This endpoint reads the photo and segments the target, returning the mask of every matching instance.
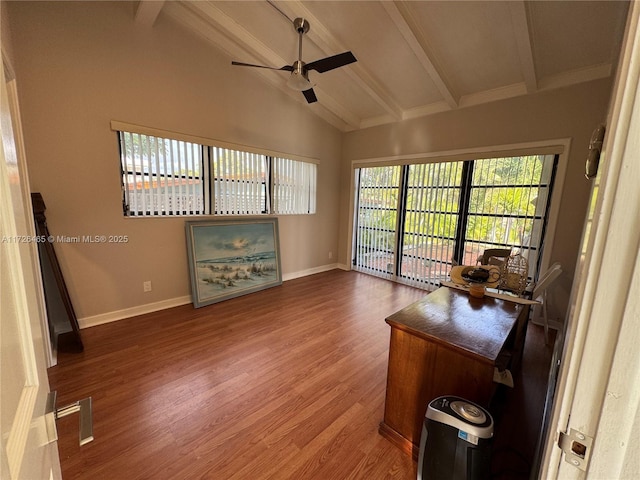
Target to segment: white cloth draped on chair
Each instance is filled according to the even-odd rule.
[[[545,343],[548,343],[548,339],[549,321],[547,307],[547,292],[550,285],[561,275],[562,271],[560,263],[556,262],[549,267],[544,274],[540,277],[533,290],[532,299],[540,302],[540,305],[535,305],[532,319],[535,320],[541,316],[543,322],[545,338]]]

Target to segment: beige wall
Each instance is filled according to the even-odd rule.
[[[47,205],[48,226],[53,235],[128,235],[128,244],[55,244],[77,314],[81,319],[190,295],[184,227],[185,218],[147,219],[126,219],[122,215],[117,135],[109,129],[111,119],[319,159],[317,215],[279,217],[282,267],[286,278],[336,262],[338,232],[339,162],[342,134],[308,111],[313,108],[274,89],[247,69],[230,68],[230,59],[161,15],[152,30],[133,24],[134,2],[42,2],[19,2],[7,4],[13,48],[32,191],[41,191]],[[151,279],[154,291],[143,294],[142,282]]]
[[[569,138],[571,142],[556,231],[551,253],[551,262],[559,261],[566,273],[557,284],[562,287],[555,301],[554,316],[563,320],[577,258],[591,182],[584,177],[584,168],[587,150],[592,131],[600,123],[605,121],[612,83],[612,78],[541,93],[457,110],[353,132],[344,135],[342,172],[339,262],[348,264],[351,256],[348,237],[351,164],[353,160],[469,149]]]
[[[7,6],[5,2],[0,2],[0,23],[1,21],[0,29],[2,40],[2,53],[5,57],[7,61],[11,62],[13,58],[13,48],[9,22],[7,11]]]

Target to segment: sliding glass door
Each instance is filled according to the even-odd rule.
[[[459,218],[459,209],[463,166],[462,162],[439,163],[408,165],[405,169],[405,201],[402,209],[403,215],[401,242],[399,248],[401,255],[398,276],[412,283],[435,283],[446,279],[455,255],[456,234]]]
[[[396,166],[361,169],[358,176],[356,244],[356,248],[357,268],[361,271],[388,278],[393,277],[395,272],[397,236],[398,208],[401,168]]]
[[[529,277],[536,278],[543,243],[549,203],[557,160],[552,154],[528,156],[362,168],[356,171],[356,193],[353,267],[357,270],[427,288],[435,286],[447,278],[452,265],[457,263],[473,265],[486,248],[511,248],[513,254],[519,253],[529,261]]]
[[[464,256],[461,263],[474,264],[477,258],[486,248],[511,248],[513,253],[518,253],[527,259],[529,266],[529,278],[537,278],[538,259],[543,243],[545,226],[555,164],[554,155],[486,159],[474,161],[470,187],[470,196],[466,226],[464,233]]]

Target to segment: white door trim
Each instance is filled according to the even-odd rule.
[[[637,183],[640,178],[640,34],[638,27],[640,4],[631,2],[627,28],[610,115],[609,128],[603,151],[602,180],[587,250],[576,290],[574,308],[569,308],[568,339],[557,392],[557,401],[552,416],[550,432],[547,437],[541,470],[541,478],[638,478],[640,467],[637,453],[640,442],[631,427],[639,423],[640,378],[637,373],[640,362],[638,347],[640,340],[637,292],[640,272],[640,190]],[[595,438],[590,462],[585,473],[562,460],[563,454],[556,444],[559,432],[571,428]]]

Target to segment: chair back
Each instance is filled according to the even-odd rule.
[[[506,260],[510,257],[511,253],[511,249],[486,249],[481,256],[478,257],[478,262],[482,265],[503,265]]]
[[[533,290],[532,298],[535,299],[541,296],[543,292],[547,289],[549,285],[553,283],[562,273],[562,269],[560,263],[556,262],[549,267],[544,274],[540,277]]]
[[[524,256],[517,254],[507,258],[502,270],[500,289],[512,292],[519,296],[523,293],[527,285],[528,273],[528,262]]]

